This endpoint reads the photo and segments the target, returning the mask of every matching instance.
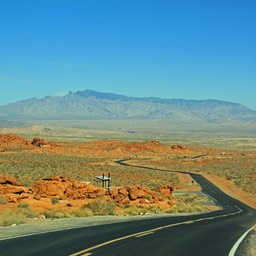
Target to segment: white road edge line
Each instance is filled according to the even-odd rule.
[[[254,225],[254,226],[245,232],[238,240],[234,245],[229,253],[229,255],[227,256],[235,256],[235,254],[239,246],[244,239],[248,234],[249,233],[255,228],[256,228],[256,225]]]

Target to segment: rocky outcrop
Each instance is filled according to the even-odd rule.
[[[174,145],[170,148],[177,150],[188,150],[190,149],[186,146],[182,145]]]
[[[76,180],[61,176],[56,176],[47,178],[34,182],[31,189],[21,186],[23,185],[14,178],[4,175],[0,175],[0,195],[2,195],[10,202],[19,203],[21,200],[29,198],[31,200],[40,200],[44,198],[57,198],[62,200],[69,199],[67,200],[85,199],[95,199],[103,196],[106,200],[114,201],[118,207],[119,206],[130,204],[157,204],[161,202],[170,202],[172,198],[173,187],[169,184],[164,185],[154,190],[138,185],[129,185],[117,188],[116,186],[110,190],[103,188],[94,186],[90,184],[82,183]]]
[[[129,204],[130,202],[134,202],[136,201],[142,204],[149,204],[149,203],[153,204],[158,203],[164,201],[168,201],[172,199],[172,193],[173,189],[171,185],[170,184],[166,184],[166,185],[160,187],[154,190],[152,190],[146,187],[138,185],[131,185],[119,188],[119,189],[115,188],[109,191],[109,194],[112,199],[118,204]]]
[[[31,143],[33,146],[43,148],[55,148],[57,147],[58,149],[59,145],[58,144],[51,142],[46,142],[44,139],[40,138],[33,138],[32,142]]]
[[[174,191],[173,187],[169,184],[164,184],[166,185],[163,185],[157,188],[156,191],[160,192],[158,193],[160,194],[164,197],[171,199],[172,197],[172,192]]]
[[[0,174],[0,185],[7,185],[7,184],[15,186],[22,186],[22,183],[18,181],[13,177],[8,176],[4,174]]]
[[[60,199],[64,199],[68,198],[75,199],[90,198],[92,199],[106,194],[108,190],[101,188],[88,184],[80,183],[79,181],[71,179],[67,177],[55,176],[56,177],[51,177],[40,180],[33,183],[32,188],[36,198],[43,197],[56,197]]]
[[[17,202],[22,199],[27,198],[32,194],[32,190],[25,187],[22,186],[22,183],[21,183],[14,178],[3,174],[0,174],[0,195],[3,195],[8,201],[9,202]]]
[[[34,138],[31,143],[33,145],[39,147],[44,147],[48,144],[41,138]]]

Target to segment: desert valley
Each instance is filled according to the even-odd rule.
[[[40,138],[30,138],[9,133],[0,135],[0,156],[1,165],[0,194],[1,225],[8,225],[22,223],[41,218],[55,218],[78,217],[109,214],[113,215],[135,215],[153,213],[204,212],[219,209],[212,200],[200,193],[200,188],[191,178],[189,174],[171,171],[193,172],[202,174],[232,196],[241,200],[251,206],[256,208],[255,190],[256,192],[255,171],[256,160],[254,151],[229,149],[212,148],[164,143],[157,141],[132,141],[112,139],[104,139],[84,141],[56,140],[51,141]],[[96,176],[111,175],[111,188],[102,188],[102,183]],[[129,165],[121,165],[117,162],[124,158]]]
[[[32,99],[0,107],[0,222],[2,238],[30,234],[40,229],[41,232],[67,227],[72,228],[97,221],[114,221],[106,218],[114,217],[115,221],[121,220],[130,223],[131,218],[157,219],[160,223],[162,218],[176,220],[178,225],[194,223],[207,220],[206,231],[210,240],[215,229],[208,230],[212,225],[211,220],[240,214],[239,224],[237,233],[253,224],[256,205],[256,196],[255,120],[256,112],[238,104],[212,100],[200,101],[166,100],[155,98],[136,98],[119,95],[100,93],[89,90],[82,92],[70,93],[62,97],[46,97],[40,100]],[[255,232],[251,232],[250,245],[245,251],[254,251]],[[219,226],[221,231],[225,224],[231,230],[236,221],[234,216],[233,223],[225,222]],[[199,233],[193,230],[196,244]],[[49,253],[48,249],[43,247],[40,251]],[[184,217],[190,221],[177,222]],[[9,246],[5,246],[7,256],[9,253]],[[72,235],[70,244],[76,237]],[[200,218],[200,216],[212,216],[207,218]]]

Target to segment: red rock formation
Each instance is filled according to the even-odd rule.
[[[114,188],[108,192],[110,193],[109,194],[112,199],[118,204],[128,204],[131,202],[138,202],[142,204],[151,203],[157,203],[165,200],[169,201],[171,199],[172,195],[173,188],[170,184],[166,184],[166,185],[160,187],[155,190],[152,190],[146,187],[138,185],[131,185],[119,188],[120,189]]]
[[[48,144],[41,138],[34,138],[31,143],[33,145],[38,147],[42,147]]]
[[[158,191],[163,197],[167,197],[167,198],[171,199],[173,190],[174,190],[172,186],[170,184],[166,184],[164,185],[163,185],[156,189],[156,191]]]
[[[90,184],[85,184],[67,177],[57,176],[47,178],[34,182],[31,189],[23,187],[21,183],[14,178],[4,175],[0,175],[0,194],[4,196],[8,201],[17,203],[24,199],[35,200],[43,200],[53,198],[74,200],[79,199],[88,199],[92,200],[101,197],[105,197],[106,200],[114,201],[119,206],[130,204],[156,204],[160,202],[169,202],[171,199],[173,189],[171,185],[169,184],[162,186],[155,190],[152,190],[146,187],[138,185],[129,185],[124,187],[108,189],[94,186]]]
[[[186,146],[182,145],[174,145],[170,148],[177,150],[188,150],[190,149]]]
[[[0,174],[0,184],[3,185],[10,184],[8,185],[18,186],[22,186],[22,183],[18,181],[13,177],[8,176],[4,174]]]
[[[14,178],[3,174],[0,174],[0,194],[5,196],[4,197],[10,202],[17,202],[22,199],[27,198],[32,194],[32,191],[31,190],[27,188],[22,186],[22,183],[21,183]]]
[[[39,196],[42,197],[58,197],[59,199],[72,198],[72,199],[87,198],[93,199],[97,197],[104,196],[107,192],[107,190],[103,188],[96,187],[92,185],[88,184],[84,184],[79,182],[75,180],[73,180],[67,177],[55,176],[56,177],[45,178],[45,179],[34,182],[32,186],[32,189],[37,197]]]
[[[55,143],[51,142],[47,142],[43,140],[45,139],[39,138],[34,138],[31,143],[34,146],[44,148],[44,147],[57,148],[55,147],[59,148],[59,145]]]

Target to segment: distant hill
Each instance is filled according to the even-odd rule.
[[[195,100],[173,99],[164,99],[152,97],[138,98],[140,97],[128,97],[123,95],[119,95],[111,93],[103,93],[90,90],[84,90],[86,91],[70,92],[66,95],[61,97],[53,96],[48,96],[41,99],[33,98],[6,105],[0,106],[0,119],[5,120],[41,120],[98,119],[163,119],[204,121],[209,122],[223,122],[231,120],[240,121],[256,121],[256,111],[250,109],[243,105],[235,103],[216,100]]]

